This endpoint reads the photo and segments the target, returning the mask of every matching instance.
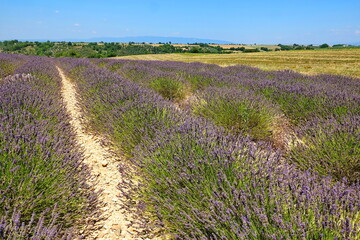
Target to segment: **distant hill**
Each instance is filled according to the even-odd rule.
[[[176,37],[170,37],[150,36],[140,36],[136,37],[99,37],[87,39],[17,39],[20,41],[35,41],[44,42],[49,40],[52,41],[81,42],[113,42],[126,43],[130,42],[141,43],[143,42],[148,43],[160,43],[158,42],[165,43],[170,42],[173,44],[179,43],[177,44],[198,43],[203,43],[226,44],[230,44],[235,43],[229,41],[209,39],[194,38]],[[9,40],[14,40],[12,39],[6,39]]]
[[[121,42],[126,43],[130,42],[143,43],[141,42],[150,43],[159,43],[159,42],[163,43],[170,42],[174,44],[176,43],[180,44],[195,43],[195,42],[200,43],[205,43],[226,44],[230,44],[233,42],[221,40],[207,39],[192,38],[174,37],[170,37],[148,36],[139,36],[137,37],[117,37],[119,38],[111,37],[100,37],[83,40],[83,41],[88,42]]]

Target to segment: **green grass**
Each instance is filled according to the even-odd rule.
[[[290,94],[288,93],[282,93],[284,94],[279,94],[272,98],[280,107],[285,114],[289,119],[293,120],[293,123],[298,124],[308,118],[312,115],[316,115],[324,111],[323,106],[324,99],[318,98],[312,98],[301,95]]]
[[[216,125],[222,126],[236,134],[244,134],[249,136],[255,140],[270,140],[273,133],[273,129],[276,119],[276,115],[274,111],[249,100],[239,98],[237,99],[228,98],[225,96],[212,96],[205,100],[201,99],[192,106],[193,112],[197,115],[213,120]]]
[[[156,78],[150,81],[149,86],[149,87],[157,92],[161,95],[166,99],[171,100],[180,101],[185,98],[186,94],[186,89],[185,85],[181,82],[175,79],[164,77],[159,77],[161,78]]]
[[[360,155],[360,126],[354,126],[350,127],[349,122],[339,119],[341,120],[330,122],[320,123],[315,127],[305,130],[305,135],[301,138],[302,142],[294,147],[289,154],[289,159],[305,170],[310,169],[317,172],[322,175],[330,175],[339,180],[345,177],[350,181],[354,181],[360,179],[360,167],[359,163]]]
[[[8,63],[2,60],[0,60],[0,78],[2,78],[7,76],[13,74],[14,70],[15,70],[15,66],[10,63]]]
[[[184,79],[187,81],[190,86],[192,92],[195,92],[196,90],[200,90],[205,88],[209,86],[214,82],[212,78],[194,74],[183,74]]]
[[[141,103],[130,107],[126,109],[118,120],[113,126],[113,133],[112,135],[115,142],[118,143],[124,153],[128,157],[132,157],[133,151],[135,147],[148,139],[154,138],[155,130],[155,126],[160,125],[164,127],[170,125],[171,121],[168,116],[168,112],[166,108],[153,107],[153,105],[145,103]]]

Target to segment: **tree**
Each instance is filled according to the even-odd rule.
[[[281,49],[282,50],[293,50],[293,47],[288,45],[286,45],[278,44],[278,45]]]
[[[328,48],[329,46],[329,45],[325,43],[321,45],[320,44],[320,48]]]
[[[189,51],[191,53],[199,53],[200,52],[200,48],[198,47],[191,47]]]
[[[271,51],[269,48],[265,47],[261,47],[260,50],[265,51]]]

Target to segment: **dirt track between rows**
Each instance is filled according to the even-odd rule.
[[[75,87],[65,75],[61,69],[57,67],[62,80],[62,94],[65,105],[70,115],[71,119],[70,123],[73,127],[75,131],[77,141],[84,151],[85,159],[85,163],[90,167],[92,175],[94,176],[93,180],[89,183],[96,192],[102,192],[99,198],[100,206],[103,213],[102,218],[97,221],[96,228],[98,230],[92,231],[88,230],[85,225],[84,234],[87,239],[137,239],[135,229],[128,227],[130,214],[121,208],[123,199],[119,197],[120,193],[118,186],[121,179],[121,175],[118,170],[118,163],[123,160],[107,147],[105,147],[101,144],[102,140],[101,136],[90,133],[86,131],[86,121],[82,116],[79,106]]]

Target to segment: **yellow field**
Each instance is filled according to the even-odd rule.
[[[254,49],[258,48],[260,49],[262,47],[266,47],[266,48],[274,50],[274,49],[279,48],[279,49],[281,48],[276,45],[245,45],[233,44],[235,45],[227,44],[219,44],[221,45],[215,44],[209,44],[209,45],[214,47],[219,46],[223,48],[224,49],[229,49],[233,47],[235,48],[244,47],[246,49]]]
[[[269,52],[249,53],[219,54],[193,54],[189,53],[181,54],[162,54],[140,55],[117,57],[115,58],[122,59],[147,60],[174,61],[193,62],[199,62],[217,64],[221,66],[227,66],[240,64],[253,66],[265,70],[278,70],[289,69],[306,74],[312,74],[310,75],[326,73],[351,76],[360,78],[360,49],[332,50],[310,50],[288,51]]]
[[[229,49],[233,47],[234,48],[244,47],[246,49],[254,49],[264,47],[266,47],[273,50],[277,48],[281,48],[276,45],[250,45],[232,44],[210,44],[208,45],[214,47],[218,46],[222,47],[224,49]],[[187,47],[200,46],[198,45],[180,44],[170,44],[173,45],[175,47],[183,47],[181,48]],[[163,45],[164,44],[149,44],[156,47]]]

